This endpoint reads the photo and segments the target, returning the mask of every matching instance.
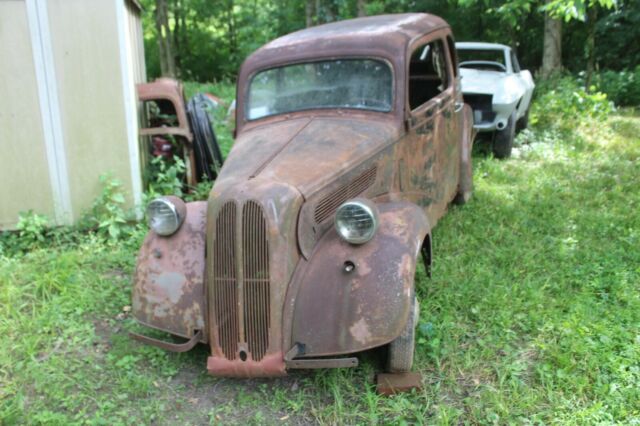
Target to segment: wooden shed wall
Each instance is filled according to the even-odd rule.
[[[99,175],[109,173],[122,182],[131,207],[141,202],[141,185],[135,84],[145,80],[143,44],[139,10],[130,0],[12,0],[0,2],[0,54],[9,61],[0,61],[0,98],[5,99],[0,110],[0,230],[15,226],[19,212],[31,209],[48,216],[57,224],[67,224],[80,217],[90,206],[100,191]]]

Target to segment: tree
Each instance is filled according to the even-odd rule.
[[[366,0],[357,0],[357,15],[358,17],[362,17],[366,16]]]
[[[175,60],[175,53],[173,47],[172,33],[169,25],[167,0],[156,0],[155,15],[155,21],[157,33],[157,39],[159,51],[161,71],[161,76],[173,77],[177,76]]]
[[[549,11],[545,11],[544,28],[543,47],[542,64],[541,73],[544,79],[552,74],[561,70],[562,64],[562,21],[552,15]]]
[[[592,75],[595,68],[595,48],[596,44],[595,35],[596,31],[597,9],[599,6],[607,9],[612,9],[616,7],[616,0],[547,0],[547,4],[542,8],[549,19],[545,19],[545,34],[542,72],[543,76],[547,76],[551,73],[560,69],[562,64],[554,61],[557,59],[554,55],[561,52],[561,19],[567,22],[575,19],[583,22],[587,21],[587,14],[589,18],[587,23],[588,34],[585,47],[586,56],[587,84],[587,88],[589,87]],[[549,35],[549,45],[547,45],[547,35]],[[550,25],[548,31],[547,27],[547,21]],[[545,58],[548,58],[547,62],[545,67]]]

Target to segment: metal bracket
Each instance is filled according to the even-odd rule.
[[[143,335],[133,332],[129,333],[130,337],[143,343],[155,346],[169,351],[176,352],[185,352],[191,350],[201,339],[203,335],[202,330],[198,330],[191,339],[186,342],[182,343],[176,343],[168,342]]]
[[[292,348],[285,354],[284,358],[285,364],[287,369],[310,369],[333,368],[341,368],[358,367],[358,359],[354,357],[350,358],[331,358],[309,359],[293,359],[298,356],[305,354],[305,345],[297,341]]]
[[[286,368],[291,369],[310,369],[333,368],[341,368],[358,367],[358,359],[354,357],[350,358],[332,358],[310,359],[301,359],[285,361]]]

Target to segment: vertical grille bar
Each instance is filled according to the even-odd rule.
[[[269,341],[270,313],[270,287],[269,264],[269,251],[266,224],[262,208],[256,201],[247,201],[243,208],[242,224],[243,252],[244,300],[244,329],[249,351],[254,361],[262,360],[267,350]]]
[[[227,202],[220,210],[216,222],[215,238],[213,248],[213,306],[217,323],[219,344],[225,356],[229,359],[235,359],[238,348],[239,335],[237,295],[237,285],[235,265],[236,261],[235,245],[236,237],[235,221],[236,217],[236,206],[234,202]]]

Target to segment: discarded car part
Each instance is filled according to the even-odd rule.
[[[132,300],[132,312],[137,321],[147,326],[189,339],[193,338],[197,330],[205,331],[199,341],[207,342],[207,314],[204,283],[205,255],[206,202],[195,202],[186,204],[186,214],[183,224],[175,233],[168,237],[161,236],[152,231],[147,236],[141,248],[138,258]]]
[[[147,344],[158,347],[162,349],[174,352],[185,352],[190,350],[197,345],[197,344],[203,337],[203,330],[198,330],[187,342],[181,343],[176,343],[164,341],[137,333],[133,332],[129,332],[129,334],[132,338],[141,342]]]
[[[409,372],[405,373],[379,373],[377,376],[377,382],[376,389],[379,394],[388,396],[413,390],[419,390],[423,388],[422,374],[415,372]]]
[[[533,91],[535,86],[531,74],[528,70],[521,70],[515,54],[511,48],[500,44],[469,42],[457,42],[456,47],[457,53],[460,59],[460,72],[462,76],[462,89],[464,96],[464,101],[473,108],[474,128],[480,132],[492,132],[494,136],[493,149],[496,157],[503,158],[510,156],[516,128],[520,130],[526,127],[528,123],[528,113]]]
[[[163,238],[150,234],[140,253],[134,295],[134,315],[150,326],[189,338],[195,330],[203,330],[212,352],[207,360],[207,372],[217,376],[251,377],[282,376],[288,369],[354,367],[359,351],[386,347],[412,325],[415,266],[423,257],[428,272],[431,261],[431,231],[460,191],[468,199],[472,188],[471,175],[472,111],[463,101],[451,30],[444,20],[424,13],[366,17],[309,28],[272,41],[248,57],[238,75],[236,120],[237,138],[210,193],[204,218],[196,225],[190,215],[194,208],[187,204],[187,219],[174,235]],[[366,211],[367,230],[378,229],[366,235],[366,243],[350,244],[336,231],[336,216],[341,204],[360,199],[356,213]],[[189,244],[188,229],[196,230],[194,246]],[[200,305],[187,310],[183,297]],[[180,284],[166,288],[171,276]]]
[[[183,88],[180,82],[170,78],[159,78],[152,82],[137,85],[138,100],[145,105],[155,105],[160,111],[153,117],[148,117],[150,127],[139,129],[139,135],[143,137],[171,137],[175,140],[176,148],[180,148],[180,154],[184,160],[186,168],[186,184],[193,186],[197,183],[198,178],[194,170],[195,156],[192,145],[193,137],[190,127],[185,106]],[[151,111],[147,111],[147,115],[151,115]]]
[[[147,207],[147,215],[149,226],[156,234],[163,236],[168,236],[176,232],[182,224],[186,215],[186,205],[180,198],[173,196],[164,196],[152,200]]]
[[[173,146],[171,142],[166,138],[159,136],[153,136],[152,139],[153,150],[152,152],[154,157],[163,157],[167,159],[173,158],[174,153],[173,152]]]
[[[187,103],[187,111],[192,131],[194,136],[193,145],[195,153],[195,167],[198,179],[204,176],[210,180],[215,180],[223,163],[223,158],[209,115],[206,110],[206,106],[212,101],[204,94],[197,94]]]

